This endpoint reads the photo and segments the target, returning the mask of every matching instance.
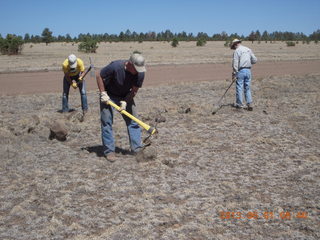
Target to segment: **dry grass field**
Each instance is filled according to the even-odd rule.
[[[234,89],[228,94],[223,107],[216,115],[210,115],[212,103],[216,102],[228,84],[225,80],[141,89],[136,99],[141,119],[154,125],[156,117],[163,120],[157,126],[159,133],[149,149],[157,152],[157,156],[149,161],[141,155],[136,157],[127,153],[128,147],[127,133],[120,115],[116,114],[114,127],[120,159],[114,163],[107,162],[102,156],[101,148],[98,97],[94,91],[88,94],[90,111],[86,120],[82,123],[78,93],[72,92],[70,100],[76,111],[66,115],[57,112],[60,108],[60,93],[41,94],[24,96],[0,96],[0,239],[196,239],[319,239],[319,201],[320,195],[319,176],[320,146],[319,105],[320,75],[309,75],[298,77],[288,75],[287,77],[273,77],[256,80],[253,84],[255,107],[253,112],[235,110],[230,104],[234,101]],[[49,127],[56,120],[64,121],[69,133],[67,141],[49,140]],[[223,211],[240,213],[243,219],[220,219]],[[264,212],[272,212],[274,217],[266,220]],[[297,218],[298,212],[306,212],[307,218]],[[283,218],[285,213],[290,213],[289,218]],[[251,214],[257,211],[257,219]]]
[[[127,59],[130,53],[136,50],[141,51],[145,56],[148,65],[171,64],[208,63],[229,63],[233,52],[228,48],[224,47],[224,42],[208,42],[204,47],[196,47],[196,42],[180,42],[179,46],[174,48],[167,42],[145,42],[141,43],[135,42],[120,42],[118,43],[100,43],[96,54],[92,54],[78,53],[78,44],[64,43],[53,43],[48,46],[44,44],[25,44],[21,55],[17,56],[8,56],[0,55],[0,72],[24,71],[37,70],[59,70],[63,61],[69,54],[74,53],[88,64],[89,56],[93,57],[94,62],[97,67],[101,67],[116,59]],[[320,59],[320,44],[310,43],[309,45],[300,43],[293,47],[287,47],[285,42],[266,43],[264,42],[259,43],[243,42],[243,44],[251,48],[261,61],[303,60]]]
[[[72,239],[76,240],[97,239],[127,240],[154,239],[204,240],[216,239],[320,239],[320,177],[319,173],[320,153],[320,73],[300,75],[304,71],[296,71],[297,76],[288,71],[287,75],[270,76],[273,62],[296,61],[305,70],[309,71],[308,65],[313,64],[312,73],[320,62],[320,45],[299,43],[294,47],[287,48],[285,43],[243,43],[253,49],[261,64],[266,63],[270,72],[263,74],[264,68],[258,69],[252,83],[254,111],[238,110],[231,106],[234,101],[234,87],[230,89],[219,112],[211,114],[213,107],[229,84],[229,65],[217,70],[217,78],[212,78],[213,72],[204,69],[210,65],[191,63],[231,63],[232,50],[224,47],[222,42],[208,42],[205,47],[196,47],[194,42],[181,42],[178,48],[173,48],[166,42],[146,42],[140,43],[101,43],[96,54],[78,54],[76,45],[56,43],[46,46],[42,44],[26,45],[21,56],[0,56],[0,84],[11,76],[12,87],[23,88],[18,82],[31,81],[38,89],[46,89],[46,83],[40,85],[38,80],[46,79],[46,74],[52,74],[51,81],[61,85],[61,76],[44,70],[58,70],[63,60],[72,52],[87,61],[89,56],[93,57],[96,66],[100,67],[115,59],[127,58],[130,52],[137,50],[143,51],[149,65],[176,64],[191,64],[177,67],[152,66],[151,77],[157,84],[144,86],[139,92],[136,99],[140,118],[147,123],[157,126],[159,133],[144,153],[136,156],[129,154],[128,138],[124,122],[119,114],[115,112],[114,129],[119,160],[114,163],[107,162],[102,155],[98,95],[96,91],[88,91],[89,112],[85,121],[81,121],[80,97],[77,91],[70,90],[70,105],[76,110],[67,114],[58,113],[61,107],[61,92],[30,92],[26,95],[0,95],[0,239],[8,240],[15,239]],[[68,132],[67,141],[49,140],[50,128],[55,121],[62,121]],[[30,71],[42,71],[40,75],[19,73],[3,74],[3,72]],[[188,77],[182,74],[190,75],[188,83],[181,78]],[[236,213],[229,217],[222,212]],[[290,70],[290,62],[284,65]]]

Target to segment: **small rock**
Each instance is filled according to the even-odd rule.
[[[67,129],[65,125],[62,121],[56,121],[51,125],[50,130],[50,134],[49,139],[51,140],[55,138],[60,141],[65,141],[67,137],[68,133]]]
[[[34,133],[35,132],[35,128],[33,127],[29,127],[27,131],[29,133]]]
[[[162,162],[163,164],[169,166],[167,167],[173,168],[174,166],[173,161],[168,159],[164,159]]]
[[[191,108],[188,106],[183,105],[182,107],[181,105],[178,111],[178,113],[183,114],[191,112]]]
[[[159,123],[164,122],[166,122],[166,118],[163,116],[159,116],[155,118],[155,122]]]

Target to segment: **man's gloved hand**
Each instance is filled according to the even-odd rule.
[[[100,98],[101,102],[103,102],[107,103],[110,99],[110,98],[106,91],[104,91],[100,93]]]
[[[237,73],[236,72],[232,72],[232,80],[236,80],[236,77]]]
[[[72,82],[71,86],[75,89],[78,87],[76,82]]]
[[[79,77],[78,81],[79,79],[80,83],[83,79],[84,78]]]
[[[120,111],[126,110],[127,105],[126,101],[120,101],[120,107],[119,111],[122,112]]]

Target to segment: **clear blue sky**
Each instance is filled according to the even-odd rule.
[[[208,0],[123,0],[47,0],[0,0],[0,33],[4,36],[8,33],[14,33],[22,36],[26,33],[41,35],[43,29],[47,27],[52,31],[54,36],[69,34],[74,37],[81,33],[117,33],[129,29],[136,32],[161,31],[168,29],[175,33],[183,31],[196,33],[205,32],[210,35],[224,31],[228,33],[249,34],[252,30],[269,31],[284,31],[301,32],[309,34],[320,28],[320,0],[245,0],[241,1],[231,0],[222,1]]]

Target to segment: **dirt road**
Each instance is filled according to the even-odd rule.
[[[146,75],[144,86],[152,86],[167,85],[188,82],[194,82],[226,79],[230,78],[231,72],[230,64],[187,64],[185,65],[170,65],[150,66]],[[37,72],[15,73],[10,73],[0,74],[0,95],[32,94],[37,93],[60,92],[62,89],[62,72],[55,71],[53,72]],[[272,75],[281,76],[289,74],[292,75],[302,75],[312,73],[320,73],[320,60],[312,60],[308,61],[292,61],[270,62],[261,62],[254,66],[253,71],[254,78],[260,78]],[[93,90],[97,89],[95,80],[87,76],[87,90]]]

